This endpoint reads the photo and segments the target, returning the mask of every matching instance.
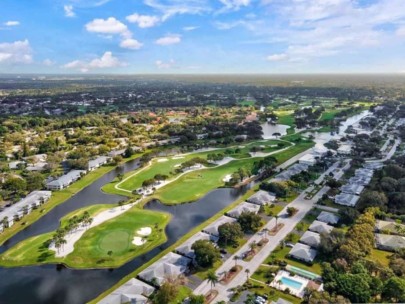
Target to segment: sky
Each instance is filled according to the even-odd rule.
[[[110,73],[123,74],[168,73],[172,74],[227,73],[405,73],[405,0],[0,0],[0,73],[22,73],[99,74]]]

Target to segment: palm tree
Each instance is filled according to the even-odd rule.
[[[245,269],[246,276],[247,278],[247,282],[249,279],[250,270],[249,269]]]
[[[239,256],[235,255],[233,258],[233,259],[235,262],[235,267],[237,267],[237,261],[240,259]]]
[[[209,273],[208,271],[207,278],[208,281],[211,285],[211,292],[210,290],[211,294],[214,286],[215,288],[215,284],[219,282],[217,275],[216,276],[215,272],[211,271]]]

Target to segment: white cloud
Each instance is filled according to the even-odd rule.
[[[20,22],[18,21],[8,21],[3,24],[8,27],[16,26],[20,25]]]
[[[246,7],[250,5],[251,4],[251,0],[219,0],[223,5],[224,7],[218,12],[221,13],[227,11],[233,10],[234,11],[238,10],[242,7]]]
[[[74,9],[72,5],[64,5],[64,10],[66,18],[67,17],[71,17],[69,18],[75,17],[75,14]]]
[[[108,51],[107,51],[99,58],[94,59],[90,61],[86,61],[76,60],[70,62],[62,66],[63,68],[70,69],[74,69],[84,73],[94,69],[102,69],[120,67],[125,66],[126,64],[122,62],[117,58],[112,55],[112,52]]]
[[[95,33],[104,34],[118,34],[126,38],[132,37],[131,36],[131,34],[126,25],[121,22],[115,18],[114,17],[110,17],[107,19],[95,19],[85,25],[87,31]]]
[[[29,42],[26,38],[26,40],[11,42],[13,43],[0,43],[0,63],[4,63],[8,64],[19,63],[27,64],[32,62],[32,50]]]
[[[175,66],[175,62],[172,58],[171,60],[167,62],[163,62],[162,60],[158,60],[155,62],[155,66],[156,65],[158,69],[169,69],[174,67]]]
[[[162,21],[164,21],[173,16],[177,15],[186,14],[190,14],[194,15],[204,13],[202,12],[207,12],[211,10],[208,0],[186,0],[188,1],[180,0],[164,0],[166,1],[158,0],[144,0],[144,4],[154,9],[159,11],[163,14]]]
[[[181,41],[181,36],[176,34],[169,34],[169,35],[162,37],[156,40],[155,43],[159,45],[165,46],[180,43]]]
[[[396,35],[401,37],[405,37],[405,27],[401,27],[397,29],[396,34]]]
[[[283,61],[288,59],[289,58],[287,54],[283,53],[279,54],[277,54],[269,55],[267,58],[268,61]]]
[[[42,63],[44,64],[42,65],[48,66],[52,66],[56,63],[55,62],[49,59],[45,59]]]
[[[136,13],[133,14],[126,17],[126,18],[128,22],[135,23],[141,28],[147,28],[156,26],[160,21],[160,18],[156,16],[146,15],[140,15]]]
[[[128,39],[124,39],[120,44],[120,47],[130,49],[136,50],[141,48],[144,45],[135,39],[130,38],[126,38]]]
[[[183,31],[193,31],[199,28],[198,26],[185,26],[187,27],[183,27]]]

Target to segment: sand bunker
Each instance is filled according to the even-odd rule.
[[[223,179],[223,182],[229,182],[231,180],[232,176],[232,174],[230,174],[226,175]]]
[[[164,159],[158,159],[157,162],[166,162],[169,160],[166,158],[162,158]]]
[[[137,234],[143,236],[147,236],[151,234],[152,230],[150,227],[144,227],[136,231]]]
[[[133,241],[132,243],[136,246],[140,246],[146,243],[146,240],[140,237],[134,237]]]
[[[173,160],[182,159],[185,157],[183,156],[175,156],[177,157],[172,157]]]

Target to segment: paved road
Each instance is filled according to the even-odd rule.
[[[263,263],[268,256],[305,216],[313,207],[320,197],[328,191],[329,187],[324,186],[310,201],[305,199],[306,194],[305,191],[303,192],[292,202],[287,206],[297,208],[298,212],[292,217],[287,217],[287,207],[280,212],[278,222],[284,224],[281,230],[274,236],[269,236],[269,241],[255,256],[251,261],[247,262],[241,260],[237,263],[243,268],[239,274],[227,285],[217,284],[215,288],[218,292],[218,296],[215,298],[215,302],[220,301],[228,302],[232,294],[231,288],[241,285],[247,280],[247,275],[245,271],[248,268],[250,272],[249,276],[254,273],[259,266]],[[262,237],[260,232],[254,235],[246,244],[226,261],[223,264],[215,273],[220,277],[222,277],[224,273],[234,266],[235,262],[233,259],[234,255],[240,256],[244,253],[250,250],[249,244],[260,241]],[[194,294],[207,294],[211,288],[210,284],[206,280],[194,290]],[[275,224],[275,220],[274,218],[265,225],[265,228],[270,229],[274,228]],[[336,169],[337,163],[332,167],[323,174],[324,177],[331,170]],[[342,170],[334,176],[338,179],[343,175],[343,170]]]

